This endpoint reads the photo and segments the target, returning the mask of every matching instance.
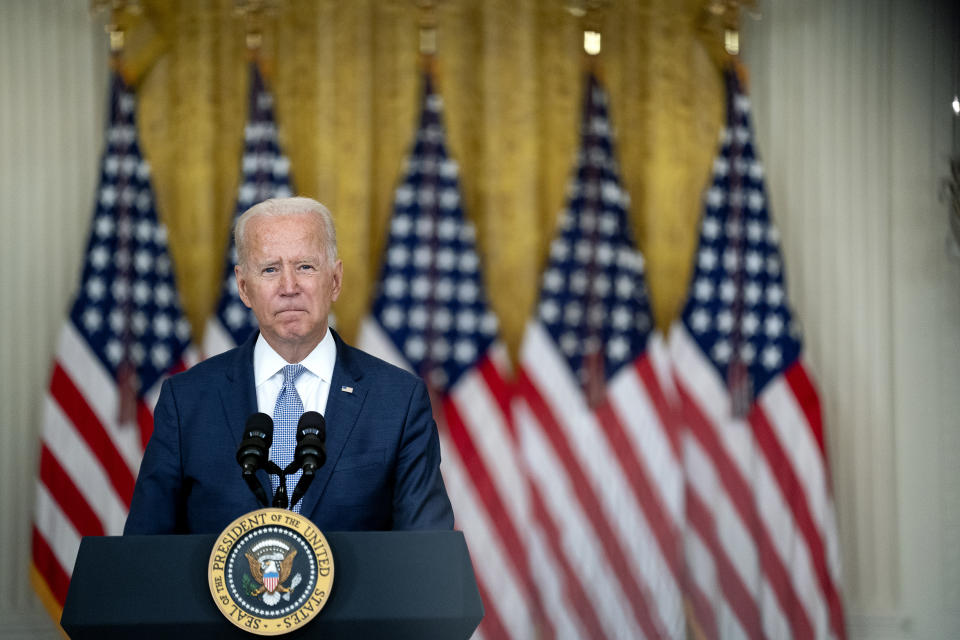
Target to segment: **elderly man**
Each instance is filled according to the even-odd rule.
[[[297,508],[323,530],[452,529],[452,511],[439,470],[440,457],[438,436],[425,386],[420,379],[348,345],[326,325],[330,307],[342,290],[342,263],[337,257],[335,231],[328,209],[308,198],[266,200],[245,212],[237,222],[235,234],[239,262],[235,272],[241,300],[255,313],[260,328],[242,346],[210,359],[164,382],[155,412],[154,431],[145,451],[124,533],[217,533],[236,517],[261,506],[242,479],[235,457],[247,417],[257,411],[270,414],[278,425],[269,457],[283,468],[292,458],[295,444],[290,428],[304,411],[317,411],[325,416],[327,460]],[[265,471],[257,472],[265,486],[270,486]],[[288,494],[293,492],[295,477],[287,479]],[[279,479],[270,477],[274,490]]]

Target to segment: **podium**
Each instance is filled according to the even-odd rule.
[[[413,532],[325,532],[334,559],[334,582],[328,601],[317,618],[283,638],[378,638],[443,639],[468,638],[479,624],[483,610],[463,534],[458,531],[421,531]],[[207,565],[217,535],[160,535],[156,536],[86,537],[82,539],[60,625],[75,639],[152,638],[203,639],[258,637],[233,625],[215,607],[208,584]]]

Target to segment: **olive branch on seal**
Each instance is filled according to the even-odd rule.
[[[241,580],[243,589],[248,596],[252,596],[255,592],[257,590],[258,586],[249,574],[244,573]]]

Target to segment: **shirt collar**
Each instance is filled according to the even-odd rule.
[[[332,378],[337,353],[336,344],[329,327],[322,340],[300,363],[309,371],[325,382],[329,384]],[[253,362],[255,386],[258,387],[288,364],[269,344],[261,333],[255,342]]]

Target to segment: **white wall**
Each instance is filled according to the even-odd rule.
[[[946,206],[937,199],[938,180],[946,174],[951,142],[950,96],[955,89],[957,21],[946,16],[949,0],[764,0],[760,22],[748,22],[743,44],[751,77],[760,148],[767,169],[774,214],[783,232],[791,297],[805,325],[807,352],[822,391],[843,547],[846,608],[853,638],[960,638],[960,415],[960,264],[946,254]],[[41,398],[47,382],[54,341],[79,275],[77,271],[93,201],[106,95],[106,58],[101,28],[91,20],[86,0],[0,0],[0,339],[0,637],[59,637],[37,604],[26,580]]]
[[[953,126],[950,101],[960,78],[956,44],[960,29],[955,2],[927,0],[762,1],[760,22],[745,21],[744,56],[750,70],[760,149],[767,171],[775,218],[783,231],[790,294],[805,327],[807,352],[821,388],[838,511],[844,564],[845,603],[851,636],[868,638],[960,638],[960,369],[960,264],[947,253],[947,207],[937,199],[939,182],[947,173]]]

